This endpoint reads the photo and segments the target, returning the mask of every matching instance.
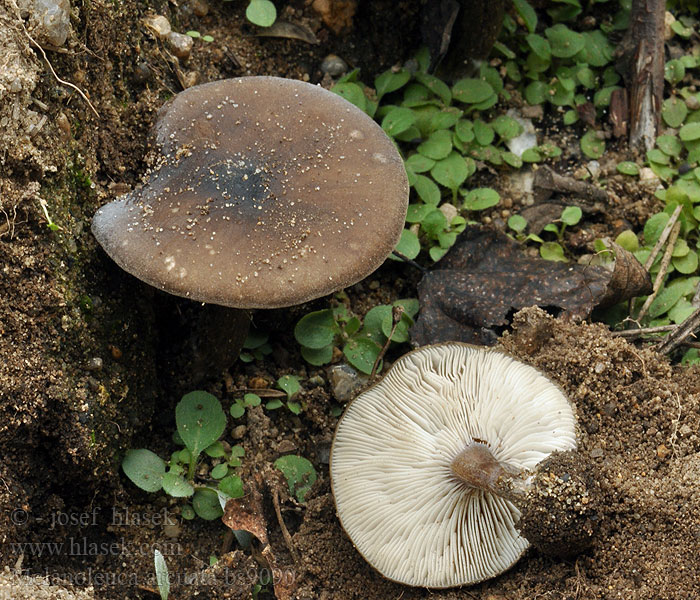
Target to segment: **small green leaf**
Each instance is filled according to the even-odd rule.
[[[411,169],[415,173],[422,173],[430,170],[435,165],[435,161],[422,155],[418,153],[414,153],[405,161],[406,167]]]
[[[444,109],[432,115],[430,119],[429,128],[430,131],[434,131],[442,129],[451,129],[459,119],[464,112],[453,107],[450,108]]]
[[[676,96],[673,96],[663,101],[661,111],[662,118],[669,127],[677,128],[681,126],[687,117],[688,111],[686,103],[680,98]]]
[[[672,261],[673,265],[678,272],[685,274],[692,274],[696,272],[698,268],[698,253],[690,249],[689,252],[684,256],[677,258],[673,258]]]
[[[196,514],[201,518],[208,520],[214,520],[221,517],[223,513],[218,495],[215,490],[208,488],[200,488],[196,490],[192,500],[192,505]]]
[[[401,88],[409,82],[411,75],[407,70],[403,69],[396,72],[389,70],[379,75],[375,80],[375,87],[378,100],[386,94],[397,90]]]
[[[480,119],[476,119],[473,124],[475,138],[478,144],[482,146],[486,146],[491,145],[495,137],[495,133],[493,127]]]
[[[531,105],[542,104],[548,98],[549,92],[548,86],[543,81],[533,81],[526,87],[524,92],[526,101]]]
[[[657,213],[649,218],[645,224],[643,232],[645,244],[651,246],[653,246],[658,240],[670,217],[667,213]]]
[[[444,105],[448,105],[451,103],[452,95],[448,86],[440,79],[430,74],[418,72],[414,76],[417,81],[423,85],[440,98]]]
[[[217,441],[207,447],[204,451],[207,455],[214,458],[223,457],[225,454],[225,450],[222,442],[217,440]]]
[[[409,129],[416,121],[416,117],[415,112],[407,108],[397,107],[389,111],[383,119],[381,125],[382,129],[390,136],[395,136]]]
[[[683,125],[679,131],[679,136],[682,141],[691,141],[695,140],[700,139],[700,122],[694,122]]]
[[[452,89],[453,98],[461,102],[468,104],[475,104],[483,102],[487,100],[494,95],[494,91],[491,85],[485,81],[478,79],[470,78],[466,78],[455,83]]]
[[[627,175],[634,176],[639,175],[640,170],[639,166],[635,163],[630,161],[624,161],[617,164],[617,170],[621,173]]]
[[[534,33],[530,33],[525,38],[527,43],[532,50],[532,51],[536,53],[538,57],[545,61],[551,61],[551,49],[549,41],[540,35]]]
[[[228,474],[228,466],[225,462],[217,465],[212,469],[210,473],[212,478],[217,479],[221,479]]]
[[[257,394],[251,393],[246,393],[244,396],[243,401],[246,406],[250,406],[252,407],[261,405],[261,398]]]
[[[293,375],[284,375],[277,380],[277,387],[282,390],[287,394],[287,398],[291,399],[300,392],[301,388],[298,377]]]
[[[434,160],[440,160],[447,157],[450,153],[452,149],[452,136],[450,131],[444,130],[439,130],[430,134],[429,138],[417,146],[417,151],[424,156]]]
[[[546,260],[557,262],[568,262],[564,255],[563,247],[558,242],[544,242],[539,249],[541,257]]]
[[[314,349],[303,346],[300,349],[302,357],[308,363],[315,366],[321,366],[328,363],[332,360],[333,350],[333,344],[328,344],[328,345],[318,349]]]
[[[605,151],[605,140],[599,138],[596,131],[590,130],[585,134],[584,134],[580,141],[581,149],[586,156],[593,159],[598,159],[602,157]]]
[[[576,206],[568,206],[564,208],[561,214],[561,221],[569,226],[573,226],[579,223],[582,217],[582,211],[580,207]]]
[[[238,475],[233,474],[225,477],[218,482],[218,489],[230,498],[239,498],[244,496],[244,490],[242,480]]]
[[[682,61],[678,59],[672,59],[665,64],[664,77],[671,85],[675,85],[681,82],[685,76],[685,67]]]
[[[286,455],[280,457],[274,462],[274,466],[283,473],[288,484],[290,493],[296,497],[299,502],[304,502],[306,495],[310,490],[313,484],[317,480],[317,475],[312,463],[305,458],[294,455]]]
[[[467,165],[463,156],[453,151],[444,159],[437,162],[431,171],[432,177],[440,184],[452,190],[457,190],[467,178],[469,174]]]
[[[516,120],[506,115],[501,115],[491,122],[491,125],[502,140],[507,141],[519,136],[523,131],[523,126]]]
[[[226,417],[218,399],[209,393],[201,391],[196,391],[185,394],[176,407],[176,419],[177,429],[182,439],[196,461],[202,450],[211,445],[221,437],[226,425]]]
[[[657,148],[652,148],[654,149],[649,150],[646,155],[649,162],[653,162],[662,165],[669,165],[670,161],[669,156]]]
[[[251,0],[246,10],[246,18],[253,24],[263,27],[269,27],[275,22],[277,15],[275,5],[269,0]]]
[[[552,55],[559,58],[571,58],[583,49],[585,45],[585,38],[581,34],[574,32],[564,25],[560,23],[545,30],[545,34],[550,42]]]
[[[527,226],[527,221],[523,216],[516,214],[509,217],[507,224],[511,229],[517,233],[523,233]]]
[[[476,188],[467,193],[464,204],[465,209],[472,211],[480,211],[497,205],[500,200],[501,199],[497,191],[491,188]]]
[[[507,151],[500,154],[504,162],[512,167],[517,168],[521,168],[523,164],[522,158],[511,152]]]
[[[309,313],[300,319],[296,325],[294,331],[295,338],[299,344],[308,348],[315,349],[321,349],[332,343],[335,337],[337,330],[337,325],[333,316],[332,310],[328,309],[317,311]]]
[[[161,600],[167,600],[170,592],[170,584],[168,570],[166,562],[161,552],[157,548],[154,551],[154,565],[156,577],[156,581]]]
[[[441,194],[439,188],[433,180],[423,175],[416,175],[414,183],[414,188],[421,200],[427,204],[435,206],[439,204],[441,198]]]
[[[163,483],[163,478],[165,474],[166,464],[159,456],[147,449],[135,449],[127,451],[122,462],[122,468],[129,479],[140,488],[151,493],[159,491],[162,487]]]
[[[264,407],[268,410],[276,410],[283,406],[284,404],[281,400],[277,399],[273,399],[273,400],[268,401]]]
[[[414,233],[406,229],[403,229],[400,239],[395,249],[398,252],[410,259],[415,259],[420,252],[420,242]],[[401,258],[390,255],[390,258],[396,260],[402,260]]]
[[[516,11],[523,20],[527,29],[531,33],[536,30],[537,22],[537,15],[531,4],[524,0],[513,0],[513,5]]]
[[[427,214],[421,222],[421,228],[432,238],[434,238],[447,227],[447,221],[443,212],[436,208]]]
[[[529,163],[534,163],[541,162],[543,158],[541,153],[538,148],[534,147],[533,148],[529,148],[524,151],[521,156],[521,161]]]
[[[237,419],[241,417],[245,414],[245,407],[239,403],[235,403],[231,405],[229,412],[234,419]]]
[[[630,230],[625,230],[619,234],[615,240],[615,244],[616,243],[626,250],[630,252],[636,252],[639,248],[639,241],[636,234]]]
[[[193,38],[193,39],[197,39],[201,37],[201,33],[199,31],[193,30],[191,30],[186,32],[186,35]]]
[[[455,128],[455,133],[463,143],[468,143],[474,140],[474,135],[473,124],[471,120],[461,119],[456,123]]]
[[[367,99],[362,88],[358,84],[351,82],[342,82],[340,83],[336,83],[331,89],[332,92],[339,95],[359,108],[366,113],[368,106]]]
[[[372,369],[381,349],[378,344],[369,339],[361,337],[356,337],[350,339],[343,349],[343,353],[350,364],[363,373],[370,374]]]

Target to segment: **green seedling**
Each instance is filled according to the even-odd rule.
[[[363,373],[370,374],[377,359],[393,328],[392,307],[401,305],[405,310],[392,337],[392,343],[399,344],[408,341],[408,329],[413,323],[413,317],[418,313],[418,301],[414,299],[397,300],[393,305],[383,305],[372,308],[365,316],[363,322],[342,304],[334,308],[312,312],[302,317],[295,327],[294,334],[301,347],[301,354],[308,363],[317,366],[328,364],[333,356],[333,347],[341,347],[346,359],[351,365]]]
[[[148,449],[128,450],[122,462],[122,468],[129,479],[143,490],[153,493],[162,490],[174,498],[192,498],[192,504],[182,506],[182,517],[191,519],[196,515],[208,520],[220,517],[223,513],[222,507],[227,499],[241,497],[243,493],[242,481],[234,471],[240,464],[240,459],[244,454],[244,449],[237,445],[229,449],[220,441],[226,427],[226,417],[218,399],[202,390],[185,394],[176,407],[176,418],[177,430],[173,436],[175,443],[185,446],[181,450],[175,451],[167,462]],[[202,453],[214,460],[208,463],[208,476],[195,477],[196,469],[199,464]]]
[[[305,458],[293,455],[286,455],[279,458],[275,461],[274,466],[283,473],[288,483],[290,494],[296,497],[298,501],[304,503],[306,495],[309,491],[317,478],[316,472],[311,462]]]
[[[297,415],[301,413],[302,409],[302,405],[295,400],[301,390],[301,388],[298,377],[291,375],[285,375],[277,379],[276,386],[287,394],[287,399],[286,403],[279,399],[270,400],[266,405],[266,409],[270,410],[274,410],[286,405],[291,412]]]
[[[161,599],[162,600],[167,600],[170,592],[170,585],[168,569],[166,562],[161,552],[157,548],[154,552],[154,565],[157,585]]]
[[[251,0],[246,10],[246,18],[252,23],[261,27],[269,27],[274,24],[277,17],[276,6],[269,0]]]
[[[214,41],[214,38],[210,35],[202,35],[199,31],[195,30],[191,30],[186,32],[186,34],[194,39],[200,39],[205,42],[210,43]]]
[[[554,223],[547,224],[543,230],[556,234],[557,240],[562,241],[567,226],[574,226],[578,224],[582,217],[582,212],[580,208],[576,206],[569,206],[564,208],[559,219]]]
[[[230,414],[235,419],[242,417],[245,413],[247,407],[253,407],[261,404],[261,399],[257,394],[251,393],[246,393],[241,400],[241,398],[236,399],[230,408]]]
[[[249,363],[255,360],[260,360],[272,353],[272,349],[268,341],[269,337],[267,333],[261,332],[255,328],[251,328],[244,342],[242,350],[239,357],[242,362]]]

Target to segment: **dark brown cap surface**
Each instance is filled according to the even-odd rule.
[[[271,308],[299,304],[358,282],[377,268],[394,248],[403,229],[408,197],[408,185],[403,163],[391,140],[371,118],[336,94],[304,82],[271,77],[248,77],[203,84],[180,93],[162,109],[156,127],[156,140],[162,152],[162,162],[149,176],[146,185],[102,207],[94,217],[92,228],[96,239],[122,268],[157,288],[195,300],[242,308]]]

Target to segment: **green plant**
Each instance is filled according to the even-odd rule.
[[[160,594],[161,600],[167,600],[170,590],[169,574],[166,562],[161,552],[157,549],[154,550],[154,564],[157,586]]]
[[[214,38],[210,35],[201,35],[200,31],[193,30],[191,30],[186,32],[186,34],[194,39],[200,39],[205,42],[209,43],[214,41]]]
[[[261,360],[272,352],[272,348],[268,342],[269,336],[265,333],[253,328],[251,328],[244,342],[243,347],[239,357],[242,362],[249,363],[255,360]]]
[[[261,27],[268,27],[274,24],[277,17],[276,6],[269,0],[250,0],[249,4],[246,10],[246,18],[252,23]]]
[[[299,502],[304,502],[306,495],[318,477],[311,462],[307,459],[299,456],[291,455],[284,455],[275,461],[274,466],[283,473],[288,483],[290,494],[294,495]]]
[[[251,393],[246,393],[241,400],[241,398],[236,398],[230,408],[230,414],[235,419],[242,417],[245,413],[246,408],[261,405],[261,399],[257,394]]]
[[[176,407],[176,418],[177,430],[172,437],[177,444],[185,445],[183,449],[173,452],[168,463],[148,449],[134,449],[127,451],[122,462],[122,468],[129,479],[143,490],[153,493],[161,490],[174,498],[192,498],[192,504],[182,506],[183,518],[192,518],[196,515],[208,520],[220,517],[223,513],[222,507],[228,498],[236,498],[243,495],[242,481],[234,471],[240,464],[240,459],[244,454],[244,449],[237,445],[229,449],[219,439],[223,434],[226,424],[226,417],[218,399],[202,390],[185,394]],[[196,476],[196,470],[202,453],[214,460],[207,465],[206,475]]]
[[[382,348],[389,338],[393,325],[392,306],[402,306],[404,311],[391,339],[393,343],[402,343],[408,341],[408,331],[418,310],[418,301],[414,299],[397,300],[393,305],[375,306],[367,312],[363,321],[349,311],[346,305],[342,304],[334,308],[311,312],[300,319],[295,328],[294,333],[296,339],[301,346],[301,354],[308,363],[317,366],[329,363],[333,357],[333,350],[335,346],[341,347],[347,361],[362,373],[370,374]]]
[[[277,380],[276,384],[278,388],[287,394],[287,399],[286,403],[279,399],[274,399],[267,402],[265,408],[268,410],[274,410],[286,405],[291,412],[298,415],[302,412],[302,407],[300,403],[294,400],[301,390],[298,377],[291,375],[284,375]]]

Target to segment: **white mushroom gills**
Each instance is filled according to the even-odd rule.
[[[351,403],[337,428],[331,455],[332,484],[339,519],[359,552],[385,577],[409,585],[439,588],[478,583],[512,567],[529,545],[515,528],[521,512],[506,496],[513,491],[511,474],[530,471],[554,450],[564,451],[576,448],[575,418],[570,404],[560,389],[538,371],[500,352],[457,343],[449,343],[421,348],[399,359],[385,377]],[[491,471],[486,478],[470,469],[466,459],[478,454]]]

